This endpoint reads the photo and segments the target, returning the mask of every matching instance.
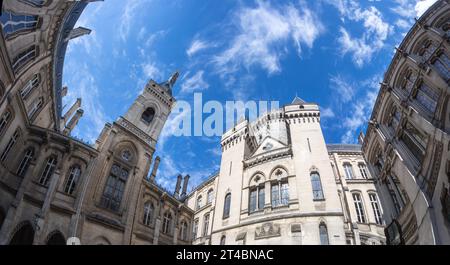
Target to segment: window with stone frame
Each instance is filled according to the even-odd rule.
[[[198,234],[199,220],[198,218],[194,220],[192,234],[192,238],[193,240],[197,239]]]
[[[16,143],[18,139],[20,136],[20,131],[18,128],[14,133],[10,139],[8,143],[4,149],[0,157],[0,161],[4,162],[8,156],[10,152]]]
[[[197,210],[203,207],[203,202],[202,202],[203,200],[202,195],[199,195],[197,198],[196,204],[196,208]]]
[[[388,122],[388,126],[394,131],[397,129],[400,123],[401,119],[401,114],[397,106],[393,106],[391,110],[391,111]]]
[[[32,119],[41,108],[43,105],[43,97],[38,97],[40,98],[35,99],[30,106],[28,112],[28,118]]]
[[[18,55],[13,58],[12,63],[12,67],[15,73],[16,73],[26,65],[37,57],[38,53],[38,47],[33,45],[19,53]]]
[[[346,161],[343,165],[345,174],[345,178],[349,180],[353,179],[354,177],[353,172],[353,168],[351,164],[347,162]]]
[[[100,201],[100,205],[105,208],[109,209],[113,211],[117,211],[119,210],[124,191],[125,187],[129,174],[129,170],[117,163],[114,163],[111,168],[104,190],[103,194]]]
[[[20,94],[22,99],[26,99],[31,93],[34,89],[38,87],[40,83],[40,76],[39,74],[35,74],[25,85],[20,91]]]
[[[211,190],[208,190],[207,197],[207,204],[208,204],[212,203],[214,194],[213,193],[213,189],[209,189]]]
[[[34,154],[34,149],[32,148],[27,148],[29,149],[25,150],[24,154],[16,172],[17,176],[22,177],[24,177],[26,173],[33,158]]]
[[[417,160],[418,163],[421,164],[424,158],[428,140],[427,139],[426,135],[425,135],[419,131],[416,127],[409,122],[408,122],[405,127],[401,136],[402,141],[410,152]]]
[[[188,239],[188,223],[184,220],[182,220],[180,224],[180,228],[179,235],[180,240],[185,241],[189,240]]]
[[[376,224],[381,225],[383,224],[381,208],[378,199],[378,195],[377,197],[376,193],[371,192],[370,194],[369,192],[369,197],[372,208],[374,215],[376,223]]]
[[[358,223],[366,223],[366,218],[363,201],[362,200],[361,194],[357,193],[352,193],[352,197],[353,199],[356,212],[357,220]]]
[[[435,110],[436,112],[437,105],[439,98],[439,92],[432,88],[424,82],[422,80],[414,96],[414,99],[430,114],[434,114]]]
[[[226,194],[224,202],[223,215],[223,219],[229,218],[230,214],[231,200],[231,193],[227,193],[229,194]]]
[[[37,28],[39,21],[39,16],[35,15],[23,14],[18,14],[8,10],[3,10],[0,16],[0,20],[5,38],[9,38],[24,32],[28,32],[33,31]]]
[[[1,135],[6,131],[7,127],[12,119],[12,114],[10,110],[8,108],[2,115],[0,118],[0,135]]]
[[[445,81],[449,81],[450,79],[450,60],[448,55],[442,50],[440,50],[436,55],[436,56],[431,59],[431,63],[435,68],[439,74]]]
[[[250,188],[249,201],[249,212],[251,213],[263,210],[264,209],[265,201],[265,193],[264,184],[263,184]]]
[[[40,177],[39,182],[40,184],[44,186],[48,186],[50,180],[56,168],[57,160],[55,156],[51,156],[47,158],[45,165]]]
[[[426,39],[419,44],[419,48],[417,54],[421,56],[423,56],[422,57],[424,61],[428,61],[434,54],[438,48],[439,47],[438,43],[430,39]]]
[[[47,0],[19,0],[19,1],[34,7],[41,7],[45,5],[46,1]]]
[[[163,233],[166,234],[170,235],[172,232],[172,224],[173,220],[172,215],[169,211],[166,211],[163,217],[162,230]]]
[[[313,200],[322,200],[324,199],[324,195],[322,186],[320,176],[318,172],[311,172],[310,177],[312,186],[313,196]]]
[[[143,113],[141,117],[141,118],[145,123],[150,124],[153,120],[155,116],[155,109],[153,108],[147,108]]]
[[[328,230],[326,224],[322,222],[321,224],[320,222],[319,228],[320,244],[323,245],[329,245],[329,241]]]
[[[358,167],[362,178],[364,179],[368,179],[369,177],[366,165],[363,163],[358,163]]]
[[[149,226],[152,224],[154,211],[154,207],[152,203],[151,202],[147,202],[144,204],[144,208],[143,223],[144,225]]]
[[[203,227],[203,231],[202,236],[205,237],[208,235],[209,226],[210,218],[210,214],[208,213],[204,215]]]
[[[69,175],[67,179],[64,191],[66,194],[73,195],[79,181],[81,174],[81,168],[79,165],[75,165],[70,168]]]
[[[288,180],[286,179],[282,179],[271,184],[271,204],[273,208],[277,207],[286,206],[289,204],[289,187]]]
[[[399,85],[400,89],[404,90],[408,95],[411,94],[412,91],[418,79],[418,73],[415,71],[409,68],[407,68],[402,73]]]

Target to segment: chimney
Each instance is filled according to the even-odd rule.
[[[150,182],[155,182],[156,175],[159,165],[160,161],[160,157],[158,155],[155,159],[155,160],[151,174],[150,178]]]
[[[74,104],[71,107],[64,115],[61,121],[61,128],[64,128],[66,124],[66,123],[76,110],[81,107],[81,98],[78,98]]]
[[[177,181],[175,189],[174,195],[176,198],[179,197],[180,193],[182,179],[182,175],[180,174],[179,176],[178,174]]]
[[[186,196],[187,189],[188,183],[190,176],[188,175],[187,174],[184,178],[183,188],[181,196],[182,197]]]
[[[82,109],[78,109],[76,113],[75,113],[64,129],[63,134],[66,135],[70,135],[71,131],[73,130],[78,123],[80,118],[82,117],[84,112]]]

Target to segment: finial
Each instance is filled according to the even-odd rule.
[[[168,83],[171,89],[173,87],[177,80],[179,76],[179,72],[177,70],[170,78],[168,81]]]

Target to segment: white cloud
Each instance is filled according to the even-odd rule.
[[[194,39],[196,40],[193,40],[190,46],[187,50],[186,52],[189,57],[191,57],[195,54],[202,50],[206,49],[212,46],[211,44],[205,41],[198,39]]]
[[[181,92],[186,93],[191,93],[195,91],[208,89],[209,88],[209,84],[203,79],[204,72],[205,71],[201,70],[197,72],[197,73],[190,77],[185,80],[181,86]],[[187,72],[186,76],[189,74]]]
[[[346,80],[340,75],[335,75],[337,76],[332,76],[330,79],[330,85],[331,89],[335,91],[336,95],[334,98],[338,100],[340,101],[338,102],[346,103],[352,100],[353,97],[356,92],[356,89],[354,85],[350,83]]]
[[[358,67],[362,67],[366,63],[370,62],[374,54],[382,49],[389,34],[392,30],[392,26],[383,20],[381,12],[373,6],[364,9],[360,7],[358,2],[352,0],[348,1],[344,0],[338,1],[328,1],[339,10],[343,23],[347,19],[354,22],[363,22],[363,26],[365,31],[360,37],[351,36],[349,32],[343,27],[339,28],[341,34],[338,40],[341,48],[340,51],[343,56],[348,53],[352,54],[352,60]]]
[[[124,42],[127,38],[132,24],[136,19],[136,14],[140,9],[140,7],[144,4],[148,3],[152,0],[127,0],[126,3],[125,8],[123,12],[120,20],[119,29],[118,28],[120,37]]]
[[[335,117],[335,114],[331,108],[323,108],[321,111],[321,115],[319,115],[323,118],[331,118]]]
[[[316,15],[303,4],[299,10],[292,5],[288,5],[278,9],[266,2],[258,1],[257,8],[252,8],[244,7],[237,12],[234,19],[238,22],[238,34],[232,39],[231,43],[227,49],[215,57],[213,61],[215,64],[219,73],[224,74],[229,74],[235,72],[242,66],[249,68],[256,65],[260,66],[270,74],[281,72],[280,57],[286,53],[286,44],[291,39],[297,47],[299,55],[301,51],[301,45],[304,44],[308,47],[312,47],[315,40],[322,31],[322,26]]]
[[[156,67],[155,63],[151,62],[148,62],[141,65],[142,66],[142,70],[146,78],[150,78],[154,80],[159,80],[162,76],[162,74],[160,70]]]
[[[438,0],[424,0],[422,1],[418,1],[415,6],[416,16],[419,17],[423,15],[429,7],[430,7]]]

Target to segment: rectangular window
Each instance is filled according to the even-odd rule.
[[[5,161],[8,155],[12,148],[15,144],[16,143],[19,136],[19,132],[20,131],[16,130],[5,148],[0,158],[0,159],[2,162]]]
[[[365,179],[368,179],[368,175],[366,166],[364,165],[366,164],[360,164],[358,165],[361,175],[361,177]]]
[[[204,217],[203,232],[203,237],[206,237],[208,235],[209,223],[209,219],[210,215],[208,214],[207,213]]]
[[[416,99],[422,107],[426,109],[429,113],[434,114],[435,111],[437,106],[437,102],[439,98],[439,94],[433,89],[424,83],[422,83],[419,88],[417,92]]]
[[[357,218],[358,222],[361,223],[366,223],[366,221],[363,204],[361,197],[361,195],[357,193],[353,193],[352,195],[354,202]]]
[[[12,66],[15,72],[17,73],[20,69],[31,61],[36,57],[37,53],[37,47],[35,46],[31,46],[26,50],[18,54],[13,60],[13,64]]]
[[[250,213],[264,209],[265,200],[265,196],[264,187],[260,186],[252,189],[250,191],[249,203]]]
[[[345,163],[344,166],[344,170],[346,179],[353,179],[353,172],[352,165],[348,163]]]
[[[39,85],[40,79],[38,74],[35,74],[32,79],[28,81],[26,85],[22,88],[21,93],[20,91],[22,99],[25,99],[32,91],[34,89]]]
[[[253,212],[257,210],[257,190],[256,188],[250,191],[250,212]]]
[[[376,222],[378,225],[382,225],[382,217],[380,208],[376,194],[372,193],[370,193],[369,196],[371,204],[374,214]]]
[[[194,240],[197,239],[198,227],[199,221],[197,218],[194,222],[193,227],[192,237]]]
[[[39,17],[34,15],[20,14],[15,14],[11,12],[6,10],[1,13],[0,18],[0,22],[2,26],[5,38],[8,38],[16,34],[23,32],[32,31],[36,29],[38,24]]]
[[[439,55],[439,56],[433,63],[437,70],[444,80],[446,80],[446,81],[450,79],[450,60],[448,56],[443,52]]]
[[[43,104],[43,100],[42,97],[40,97],[32,102],[31,106],[29,107],[28,116],[30,119],[34,117],[37,112],[39,111]]]
[[[52,176],[56,166],[57,161],[56,158],[52,157],[48,158],[44,169],[41,175],[39,182],[42,185],[47,186]]]
[[[412,155],[417,159],[419,163],[422,163],[424,157],[427,144],[427,142],[426,137],[415,128],[411,123],[407,123],[405,129],[401,138],[403,142],[407,147]]]
[[[271,189],[271,201],[272,207],[285,206],[289,205],[289,186],[287,180],[283,181],[280,181],[272,184]]]

